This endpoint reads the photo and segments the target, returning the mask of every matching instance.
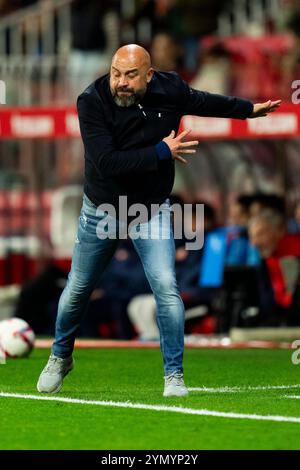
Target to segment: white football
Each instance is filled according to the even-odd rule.
[[[24,357],[28,356],[33,348],[35,339],[35,335],[32,329],[27,322],[22,319],[16,318],[13,318],[0,321],[0,347],[6,358],[17,358]]]

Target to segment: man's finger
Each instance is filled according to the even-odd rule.
[[[176,155],[175,157],[174,155],[174,159],[186,164],[188,162],[183,158],[181,157]]]
[[[180,140],[184,138],[185,136],[191,132],[191,129],[186,129],[188,130],[185,130],[178,135],[177,134],[176,140]]]
[[[186,141],[188,142],[184,142],[180,143],[180,147],[179,145],[180,148],[185,147],[195,146],[199,144],[199,141]]]
[[[187,154],[192,154],[196,153],[196,149],[180,149],[178,152],[182,154],[182,153]]]
[[[262,110],[267,109],[271,106],[272,102],[273,101],[269,100],[263,103],[258,104],[259,108]]]
[[[280,105],[281,104],[281,100],[273,101],[269,100],[269,102],[267,102],[266,106],[263,107],[263,109],[273,110],[277,109]]]
[[[282,102],[282,100],[277,100],[270,103],[272,104],[270,105],[275,106],[279,106]]]

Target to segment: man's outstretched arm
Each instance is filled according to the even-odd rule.
[[[194,89],[185,84],[185,102],[183,112],[186,114],[211,117],[220,117],[238,119],[243,119],[261,117],[275,111],[281,105],[281,100],[272,101],[270,100],[264,103],[258,103],[254,104],[249,100],[242,98],[211,93]]]

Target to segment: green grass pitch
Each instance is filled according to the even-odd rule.
[[[173,406],[194,409],[263,416],[267,415],[300,418],[300,399],[286,398],[287,395],[300,395],[300,387],[273,389],[268,387],[300,384],[300,365],[293,365],[291,361],[292,350],[225,349],[186,349],[185,354],[185,380],[188,387],[245,387],[235,391],[191,391],[187,398],[166,398],[162,397],[163,385],[161,354],[157,349],[77,349],[75,353],[75,369],[66,377],[63,388],[57,396],[81,399]],[[0,396],[0,449],[95,449],[99,450],[132,449],[158,450],[246,449],[300,449],[300,422],[283,422],[185,414],[174,412],[68,403],[53,401],[41,401]],[[48,357],[49,351],[36,349],[28,359],[9,360],[6,365],[0,365],[0,392],[39,395],[36,389],[37,378]],[[246,387],[267,387],[262,390],[251,390]]]

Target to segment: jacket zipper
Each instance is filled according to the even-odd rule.
[[[146,116],[146,114],[144,110],[142,105],[140,104],[137,105],[140,110],[142,113],[145,118]]]

